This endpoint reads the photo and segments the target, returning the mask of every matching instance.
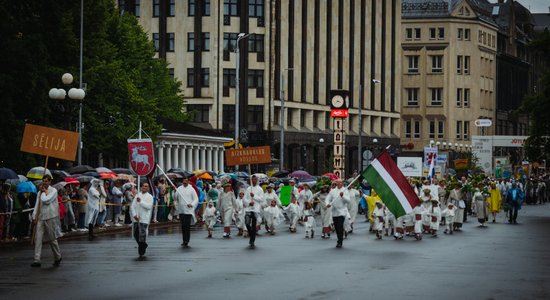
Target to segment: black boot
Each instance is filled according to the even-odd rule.
[[[90,242],[91,241],[96,237],[93,234],[93,230],[94,226],[91,224],[89,224],[88,229],[89,237],[88,237]]]

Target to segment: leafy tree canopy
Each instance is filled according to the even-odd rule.
[[[169,76],[166,61],[155,58],[154,48],[135,18],[127,14],[121,15],[111,0],[84,1],[84,24],[83,81],[86,85],[86,95],[83,106],[83,157],[94,159],[102,152],[104,157],[119,159],[127,158],[126,139],[136,131],[141,120],[145,130],[153,137],[160,133],[161,126],[158,122],[160,117],[186,122],[188,115],[182,112],[184,103],[181,94],[181,82],[175,81]],[[0,37],[0,63],[2,67],[0,73],[0,99],[2,115],[0,119],[0,164],[23,172],[32,166],[42,164],[40,157],[19,152],[19,148],[25,122],[76,131],[78,116],[78,102],[50,100],[47,93],[51,87],[63,87],[60,77],[63,73],[70,72],[76,80],[71,87],[79,87],[80,1],[64,0],[0,0]]]

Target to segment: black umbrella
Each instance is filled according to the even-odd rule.
[[[88,165],[78,165],[80,166],[76,166],[69,169],[68,172],[71,174],[81,174],[90,171],[95,171],[95,168],[92,167]]]
[[[95,171],[89,171],[84,173],[81,175],[96,177],[94,178],[99,178],[101,177],[99,173]]]
[[[132,169],[126,168],[113,168],[112,171],[118,174],[124,174],[137,176],[137,175]]]
[[[191,172],[185,170],[181,168],[173,168],[169,170],[165,173],[173,173],[182,175],[184,177],[190,177],[195,175]]]
[[[0,167],[0,180],[15,179],[19,179],[19,178],[16,172],[8,168],[6,168],[2,167],[1,169]]]
[[[271,176],[274,177],[279,177],[277,178],[287,177],[287,175],[291,172],[284,170],[280,170],[282,171],[278,171]]]
[[[51,170],[52,175],[56,181],[61,181],[56,179],[60,179],[62,180],[66,178],[67,177],[71,177],[71,176],[68,172],[61,170]]]

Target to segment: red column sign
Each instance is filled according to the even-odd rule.
[[[132,169],[140,176],[146,176],[153,172],[155,168],[155,164],[153,152],[153,144],[151,139],[128,139],[128,143],[129,159]]]

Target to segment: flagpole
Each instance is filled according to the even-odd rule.
[[[142,124],[141,120],[139,123],[138,137],[141,141]],[[138,175],[137,191],[139,194],[140,190],[140,175]],[[136,164],[136,170],[137,168],[137,162]]]

